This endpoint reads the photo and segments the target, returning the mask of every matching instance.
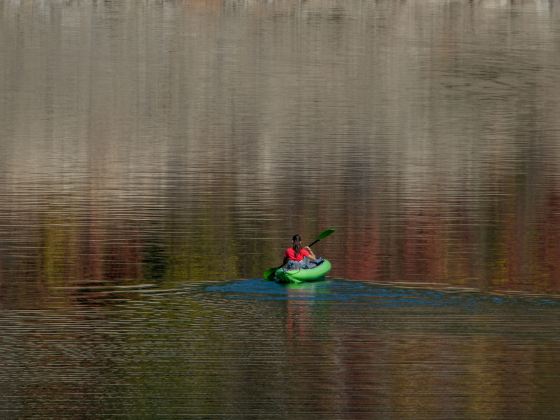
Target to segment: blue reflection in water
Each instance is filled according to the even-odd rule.
[[[560,307],[560,300],[547,297],[521,296],[498,296],[475,291],[439,290],[382,285],[336,279],[296,285],[283,285],[258,279],[249,279],[234,281],[218,285],[206,286],[205,291],[224,295],[229,299],[309,301],[324,301],[374,305],[380,308],[392,308],[431,307],[436,308],[447,307],[471,310],[484,308],[491,309],[506,306],[549,306]]]

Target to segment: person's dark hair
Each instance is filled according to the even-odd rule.
[[[302,247],[301,242],[301,237],[299,234],[295,234],[292,238],[293,244],[292,248],[293,248],[296,257],[298,255]]]

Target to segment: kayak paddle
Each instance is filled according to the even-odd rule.
[[[327,229],[319,234],[317,238],[309,245],[307,246],[311,246],[315,244],[321,240],[331,235],[336,230],[332,229]],[[273,267],[266,270],[263,274],[263,278],[266,280],[273,280],[274,275],[277,269],[278,269],[283,266],[282,265],[278,267]]]
[[[307,246],[311,247],[312,246],[321,240],[331,235],[336,230],[332,229],[328,229],[320,233],[316,240],[314,241],[309,245]]]

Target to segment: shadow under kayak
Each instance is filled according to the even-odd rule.
[[[282,268],[277,269],[275,273],[275,280],[280,283],[297,283],[317,281],[323,279],[327,273],[331,270],[331,263],[326,259],[317,266],[309,269],[286,270]]]

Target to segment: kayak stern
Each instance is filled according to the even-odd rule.
[[[287,284],[292,283],[299,283],[316,281],[324,279],[325,276],[332,268],[331,262],[325,259],[322,263],[315,267],[308,269],[286,270],[282,268],[277,269],[275,273],[275,280],[279,283],[283,283]]]

